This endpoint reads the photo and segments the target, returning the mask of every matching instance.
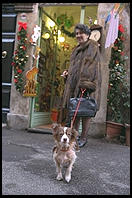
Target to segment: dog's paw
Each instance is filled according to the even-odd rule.
[[[62,174],[58,174],[56,179],[59,180],[57,181],[63,180]]]
[[[66,175],[65,178],[66,182],[68,182],[69,183],[71,179],[71,175]]]

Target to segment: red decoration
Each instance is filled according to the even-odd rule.
[[[118,43],[117,38],[114,43],[115,44],[117,44]]]
[[[20,40],[22,38],[19,36],[17,36],[17,39]]]
[[[14,66],[15,64],[15,62],[12,62],[11,65]]]
[[[14,53],[15,54],[19,53],[18,52],[17,49]]]
[[[19,31],[21,31],[22,27],[25,31],[27,28],[27,23],[25,22],[26,23],[20,22],[18,22],[19,26]]]
[[[17,83],[19,81],[16,79],[14,79],[14,82]]]
[[[26,50],[26,47],[24,46],[22,46],[23,50]]]
[[[112,88],[111,87],[110,83],[108,86],[108,89]]]
[[[20,69],[17,70],[18,73],[22,73],[22,70]]]
[[[124,33],[123,32],[125,31],[121,23],[118,28],[120,32]]]
[[[120,54],[123,56],[124,54],[123,50]]]
[[[118,47],[116,46],[113,47],[115,48],[113,49],[118,50]]]
[[[120,38],[123,42],[125,39],[124,37],[120,37]]]

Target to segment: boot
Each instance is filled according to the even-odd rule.
[[[82,117],[82,131],[81,136],[79,142],[79,147],[83,147],[87,142],[88,128],[89,130],[90,122],[91,118],[84,117],[83,119]]]
[[[80,122],[80,118],[76,117],[74,124],[75,125],[73,125],[76,130],[79,131]]]

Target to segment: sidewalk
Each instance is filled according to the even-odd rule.
[[[56,181],[56,171],[54,163],[52,159],[52,150],[54,143],[52,135],[48,134],[32,133],[25,131],[10,130],[3,126],[2,135],[2,194],[5,195],[130,195],[130,147],[114,143],[109,143],[104,139],[94,139],[90,137],[88,138],[88,142],[77,154],[77,159],[74,166],[72,173],[72,179],[70,183],[66,183],[65,181]]]

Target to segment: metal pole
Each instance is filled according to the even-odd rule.
[[[84,24],[85,12],[85,6],[81,6],[80,21],[81,22],[79,23]]]

